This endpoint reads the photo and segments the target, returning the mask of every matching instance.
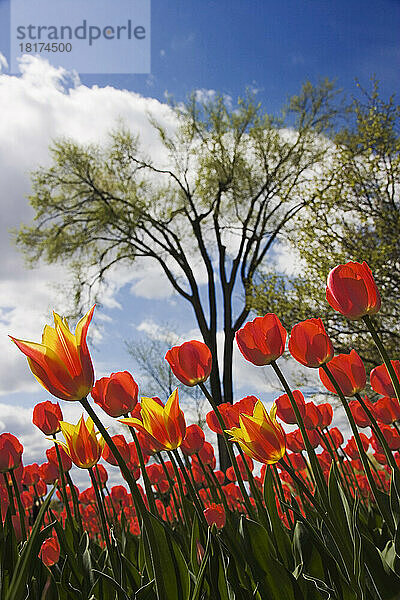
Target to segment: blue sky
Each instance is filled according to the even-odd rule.
[[[398,33],[400,29],[400,3],[396,0],[326,0],[285,0],[281,1],[261,0],[209,0],[200,4],[195,0],[152,0],[151,36],[152,40],[152,71],[151,86],[146,75],[86,75],[81,77],[83,84],[111,85],[162,99],[166,89],[179,100],[196,88],[215,89],[236,97],[248,86],[256,86],[260,99],[271,111],[278,110],[289,94],[295,93],[307,78],[314,82],[322,76],[337,79],[339,86],[352,93],[356,76],[365,85],[373,73],[382,81],[382,90],[387,93],[395,91],[399,85],[400,50]],[[8,21],[9,0],[0,0],[0,49],[7,57],[9,40]]]
[[[9,229],[29,220],[31,216],[25,197],[29,192],[29,171],[47,161],[47,146],[53,135],[70,134],[82,140],[94,139],[112,125],[119,114],[141,117],[148,106],[163,115],[166,91],[180,101],[193,90],[216,90],[236,98],[249,86],[257,91],[257,97],[268,112],[277,112],[289,96],[298,92],[302,83],[308,79],[315,83],[322,78],[331,78],[350,95],[357,91],[354,84],[356,77],[365,87],[374,74],[380,81],[383,96],[399,92],[400,54],[400,2],[396,0],[360,1],[283,0],[279,2],[266,0],[223,0],[202,2],[191,0],[153,0],[151,23],[151,75],[81,75],[76,93],[68,95],[69,84],[61,91],[58,76],[42,63],[30,62],[21,78],[8,76],[6,68],[0,76],[0,106],[2,118],[0,129],[0,176],[3,183],[2,253],[3,259],[0,271],[0,323],[3,355],[8,355],[7,333],[39,340],[54,290],[45,281],[57,282],[57,272],[51,269],[28,272],[10,242]],[[146,288],[146,278],[123,286],[98,312],[98,319],[103,321],[102,337],[97,339],[93,353],[100,372],[132,369],[132,361],[125,351],[124,340],[136,338],[139,342],[147,328],[143,324],[167,323],[183,336],[197,328],[191,311],[185,302],[152,287]],[[47,395],[36,385],[32,386],[23,357],[10,352],[10,363],[0,364],[0,405],[21,407],[27,411]],[[9,60],[9,6],[7,0],[0,0],[0,52]],[[0,428],[16,426],[18,416],[9,417],[13,410],[4,408],[0,412]],[[117,90],[128,90],[141,96],[132,97]],[[112,116],[107,121],[107,106]],[[254,392],[250,386],[243,394]],[[158,276],[149,271],[147,278]]]

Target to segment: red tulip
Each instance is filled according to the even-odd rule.
[[[61,458],[62,467],[64,472],[69,471],[72,467],[72,461],[71,459],[62,446],[59,445],[59,450]],[[55,446],[54,446],[46,450],[46,454],[48,461],[53,463],[58,469],[58,460]]]
[[[370,426],[370,420],[358,400],[353,400],[348,403],[350,409],[357,426],[364,428]],[[374,404],[369,400],[366,395],[363,399],[367,407],[374,416]]]
[[[60,548],[58,540],[56,537],[52,537],[45,540],[42,545],[40,552],[40,557],[43,563],[48,567],[52,566],[58,562],[60,554]]]
[[[359,459],[359,454],[357,445],[353,436],[348,441],[347,445],[344,448],[345,453],[353,460]],[[366,452],[368,448],[370,443],[368,438],[365,434],[361,432],[360,436],[363,447]]]
[[[202,448],[198,454],[203,464],[210,466],[212,470],[216,467],[216,460],[213,446],[210,442],[205,441]],[[196,463],[196,456],[193,456],[192,460]]]
[[[53,404],[51,401],[45,401],[38,404],[34,408],[32,422],[46,435],[52,435],[60,431],[59,421],[64,419],[63,418],[62,412],[58,402]]]
[[[96,404],[102,408],[109,416],[116,418],[128,413],[134,409],[137,403],[138,397],[138,386],[131,374],[127,371],[112,373],[110,377],[104,377],[97,380],[91,394]]]
[[[167,351],[165,358],[168,362],[173,372],[177,379],[187,386],[192,387],[207,380],[211,372],[212,366],[212,357],[211,352],[207,346],[202,342],[196,340],[192,340],[176,346]]]
[[[317,409],[320,415],[321,421],[320,427],[323,429],[328,427],[331,424],[333,416],[333,409],[330,403],[324,403],[323,404],[317,405]]]
[[[336,449],[343,444],[344,440],[343,435],[337,427],[334,427],[327,431],[330,432],[321,438],[321,446],[327,450],[333,449],[332,448]]]
[[[300,431],[301,430],[297,429],[290,433],[286,434],[286,441],[288,449],[295,453],[299,453],[305,450],[305,445]],[[320,438],[317,432],[313,430],[307,430],[307,436],[312,447],[315,448],[319,446],[320,442]]]
[[[349,262],[344,265],[339,265],[330,271],[327,281],[326,296],[328,302],[332,308],[352,320],[359,319],[368,314],[374,314],[379,311],[381,304],[380,295],[371,272],[366,262],[361,263],[353,262]]]
[[[47,462],[39,466],[38,470],[40,478],[47,484],[51,485],[54,484],[55,480],[59,478],[59,473],[58,466],[51,462]]]
[[[21,459],[23,451],[23,447],[17,438],[10,433],[2,433],[0,436],[0,474],[18,468],[21,464]]]
[[[196,424],[192,424],[186,428],[186,434],[184,439],[181,445],[181,450],[185,455],[190,456],[195,453],[200,451],[204,444],[205,438],[203,430]]]
[[[21,481],[23,485],[29,487],[36,484],[40,478],[39,472],[39,468],[37,463],[33,463],[33,464],[25,466],[24,469]]]
[[[232,404],[228,403],[221,403],[218,407],[220,413],[223,419],[226,428],[236,426],[239,417],[237,413],[237,409]],[[218,434],[222,434],[222,430],[215,412],[212,410],[206,414],[206,421],[209,428],[214,432]]]
[[[111,437],[125,462],[129,463],[131,457],[131,453],[130,448],[123,435],[119,434]],[[102,455],[102,457],[105,461],[114,466],[118,466],[118,463],[107,444],[105,444]]]
[[[366,374],[364,365],[361,359],[355,350],[351,350],[350,354],[340,354],[334,357],[329,363],[328,368],[331,373],[336,380],[344,396],[351,397],[363,390],[366,385]],[[320,367],[319,374],[322,383],[331,393],[337,393],[333,385],[324,370]]]
[[[370,376],[370,380],[372,388],[378,393],[384,396],[395,397],[396,395],[394,388],[389,375],[387,371],[386,366],[383,364],[371,370]],[[393,367],[398,379],[400,380],[400,360],[392,360],[391,363]]]
[[[306,413],[305,411],[304,424],[307,430],[314,430],[320,428],[322,422],[322,418],[317,406],[313,402],[309,402],[305,404]]]
[[[288,349],[291,354],[296,360],[305,366],[313,368],[317,368],[331,360],[334,354],[332,342],[326,332],[321,319],[312,318],[299,323],[293,327],[289,341]]]
[[[128,493],[125,487],[121,485],[116,485],[118,486],[113,486],[110,491],[112,499],[117,502],[123,502],[127,499],[128,495]]]
[[[374,405],[374,409],[376,418],[379,422],[387,424],[391,424],[399,420],[400,420],[400,406],[399,401],[395,398],[385,397],[381,397]]]
[[[247,323],[240,329],[236,333],[236,340],[240,351],[246,360],[257,366],[262,366],[267,365],[281,356],[284,351],[287,334],[278,317],[274,313],[269,313],[262,317],[257,317],[252,321]]]
[[[400,450],[400,436],[398,432],[393,428],[388,425],[380,424],[380,429],[384,436],[387,442],[390,449],[393,450]],[[376,452],[384,454],[384,452],[378,440],[373,432],[370,439],[373,447]]]
[[[294,453],[296,454],[291,454],[287,457],[292,467],[295,471],[302,471],[306,469],[307,465],[302,455],[298,454]]]
[[[276,399],[277,411],[277,415],[284,423],[289,424],[296,424],[297,420],[295,415],[288,394],[283,394]],[[294,390],[293,395],[302,417],[304,419],[306,412],[305,402],[304,397],[300,390]]]
[[[217,529],[221,529],[225,526],[226,518],[225,511],[223,506],[212,503],[210,507],[204,510],[204,515],[209,526],[216,525]]]

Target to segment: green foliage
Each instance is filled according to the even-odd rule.
[[[366,261],[370,267],[382,296],[382,309],[374,319],[389,354],[396,356],[400,338],[398,292],[400,284],[400,198],[399,193],[400,171],[400,106],[395,104],[393,97],[385,102],[379,95],[378,83],[374,81],[371,93],[361,90],[362,95],[348,106],[346,123],[332,139],[323,174],[318,183],[310,179],[309,185],[316,191],[315,196],[292,226],[286,240],[300,257],[304,266],[299,277],[286,278],[270,270],[260,277],[253,291],[252,307],[261,314],[277,311],[287,328],[310,316],[321,317],[334,341],[337,352],[346,352],[355,346],[361,357],[373,368],[379,359],[362,322],[349,322],[331,310],[325,299],[326,277],[332,266],[352,260],[359,262]]]

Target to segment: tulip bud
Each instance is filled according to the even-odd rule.
[[[52,537],[45,540],[42,545],[40,552],[40,557],[43,563],[48,567],[52,566],[58,562],[60,554],[60,548],[58,540],[56,537]]]
[[[59,421],[63,419],[62,412],[58,402],[53,404],[51,401],[45,401],[34,406],[32,422],[46,435],[52,435],[60,431]]]
[[[208,508],[203,511],[207,522],[210,527],[215,524],[217,529],[221,529],[225,526],[226,518],[225,511],[223,506],[212,503],[209,508]]]
[[[262,366],[267,365],[281,356],[284,352],[287,333],[283,327],[278,317],[275,314],[269,313],[262,317],[257,317],[252,321],[247,323],[240,329],[236,333],[236,340],[240,351],[246,360],[257,366]]]
[[[299,362],[305,366],[312,368],[317,368],[331,360],[334,354],[332,342],[326,332],[321,319],[312,318],[301,322],[294,326],[291,332],[288,348],[292,356]]]
[[[165,357],[177,379],[187,386],[192,387],[207,380],[211,372],[212,366],[212,357],[211,352],[207,346],[202,342],[196,340],[192,340],[176,346],[167,351]]]
[[[0,436],[0,474],[18,468],[21,464],[21,459],[23,451],[23,446],[15,436],[10,433],[2,433]]]
[[[370,376],[370,380],[372,388],[378,393],[384,396],[395,397],[396,395],[394,388],[386,367],[384,364],[383,364],[371,370]],[[392,360],[391,363],[399,381],[400,381],[400,360]]]
[[[284,423],[289,424],[296,424],[297,420],[288,395],[287,394],[283,394],[276,399],[277,411],[277,415]],[[293,395],[297,405],[302,418],[304,418],[306,412],[305,403],[304,397],[300,390],[294,390]]]
[[[350,354],[339,354],[332,359],[327,367],[337,382],[344,396],[351,397],[363,390],[366,385],[366,373],[364,365],[361,359],[355,350],[351,350]],[[332,393],[337,393],[335,388],[328,377],[324,370],[320,367],[319,372],[320,379],[324,386]]]
[[[134,409],[137,403],[138,397],[138,386],[132,376],[128,371],[112,373],[110,377],[104,377],[97,380],[91,394],[96,404],[102,408],[109,416],[116,418],[128,413]]]
[[[195,453],[200,451],[204,444],[205,438],[203,430],[196,424],[192,424],[186,428],[186,434],[184,439],[181,445],[181,450],[185,455],[190,456]]]
[[[368,314],[375,314],[380,310],[381,303],[380,295],[371,272],[366,262],[361,263],[353,262],[349,262],[343,265],[339,265],[330,271],[327,281],[326,296],[328,302],[332,308],[352,320],[356,320]]]

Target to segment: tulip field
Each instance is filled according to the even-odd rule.
[[[65,319],[54,313],[54,326],[45,326],[41,343],[10,338],[27,358],[33,376],[56,399],[35,405],[31,420],[49,441],[42,464],[23,465],[23,447],[11,431],[0,434],[0,600],[330,600],[400,600],[400,361],[388,356],[373,323],[382,301],[367,263],[350,262],[336,267],[328,275],[326,297],[331,308],[350,320],[362,320],[376,347],[377,365],[369,374],[372,393],[366,397],[367,372],[356,348],[338,356],[320,318],[311,318],[294,325],[289,336],[275,313],[253,319],[236,332],[236,344],[247,362],[273,371],[282,390],[268,412],[261,399],[251,396],[217,406],[206,384],[213,367],[211,351],[203,342],[192,340],[170,349],[164,358],[183,386],[199,386],[209,403],[206,424],[225,443],[230,463],[225,472],[217,468],[215,450],[198,424],[187,425],[179,403],[179,387],[166,399],[142,396],[132,375],[124,370],[96,380],[86,339],[94,307],[79,321],[73,334]],[[326,390],[328,402],[318,404],[305,400],[301,390],[292,390],[284,374],[285,351],[289,359],[311,369]],[[79,402],[85,411],[78,424],[63,421],[62,402]],[[70,472],[73,465],[89,472],[91,487],[78,490]],[[334,405],[346,417],[351,437],[347,439],[332,423]],[[109,487],[107,472],[100,460],[120,468],[122,484]],[[124,425],[123,433],[111,436],[101,420],[104,413]]]

